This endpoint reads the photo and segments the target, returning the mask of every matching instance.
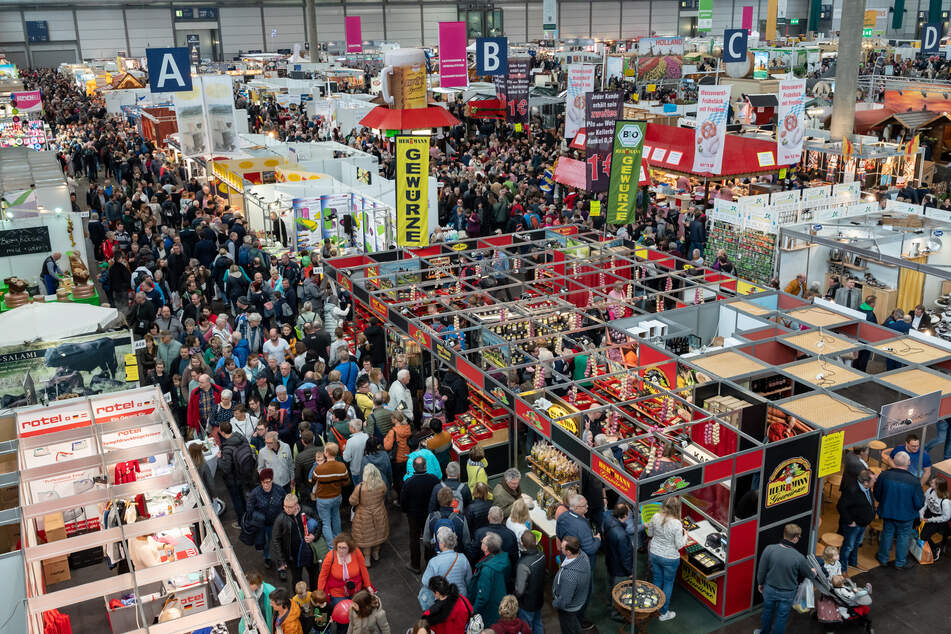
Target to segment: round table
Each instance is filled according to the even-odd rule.
[[[665,593],[658,586],[643,580],[637,580],[638,587],[646,587],[654,592],[658,598],[656,606],[652,608],[633,610],[633,615],[638,631],[643,631],[648,621],[659,613],[659,609],[666,603]],[[631,580],[625,580],[616,585],[612,590],[611,595],[615,609],[630,623],[632,616],[632,607],[621,602],[620,598],[622,593],[631,586]],[[630,629],[622,625],[618,629],[619,634],[623,634]]]

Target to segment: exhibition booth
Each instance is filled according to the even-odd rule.
[[[14,418],[17,434],[16,467],[19,471],[20,520],[18,537],[25,574],[25,586],[8,585],[9,594],[24,602],[25,614],[15,614],[22,622],[17,631],[40,634],[51,619],[68,622],[74,631],[189,633],[219,623],[233,629],[239,619],[263,632],[267,628],[226,534],[221,525],[166,404],[157,388],[142,388],[114,395],[69,399],[48,407],[19,409]]]

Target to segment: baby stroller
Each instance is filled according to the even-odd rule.
[[[823,567],[814,555],[808,555],[809,566],[817,571],[814,583],[815,591],[815,613],[820,625],[835,626],[842,624],[864,625],[866,634],[873,634],[872,622],[869,616],[872,601],[871,594],[871,584],[867,584],[863,587],[858,587],[850,582],[851,588],[833,588],[832,580],[826,575]]]

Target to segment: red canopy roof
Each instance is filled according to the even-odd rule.
[[[754,173],[773,172],[784,166],[776,164],[776,142],[726,134],[721,175],[693,172],[693,164],[695,148],[695,130],[648,122],[646,138],[644,144],[644,157],[649,159],[652,168],[674,171],[686,174],[711,177],[724,176],[736,176]]]
[[[386,106],[377,106],[360,121],[360,125],[381,130],[414,130],[453,126],[461,123],[448,110],[439,106],[430,106],[426,108],[412,109],[393,109]]]

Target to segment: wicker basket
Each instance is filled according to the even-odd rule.
[[[645,586],[653,590],[659,598],[657,606],[653,608],[645,609],[634,609],[634,617],[638,630],[645,628],[648,621],[658,614],[660,609],[666,601],[665,593],[655,585],[643,580],[638,580],[637,584],[643,587]],[[625,580],[616,585],[612,590],[612,599],[614,607],[629,623],[631,619],[631,608],[626,606],[621,602],[620,597],[623,591],[631,586],[631,580]],[[618,632],[626,632],[628,629],[622,626]]]

